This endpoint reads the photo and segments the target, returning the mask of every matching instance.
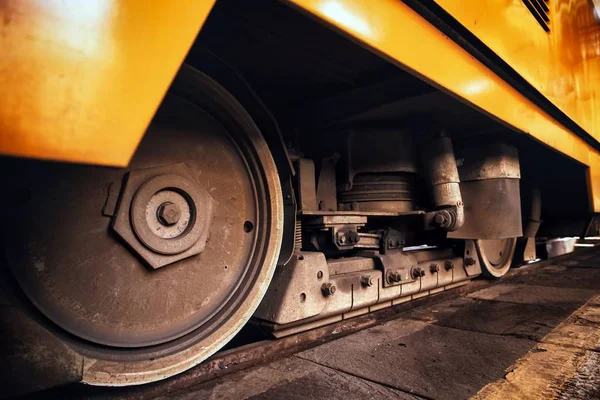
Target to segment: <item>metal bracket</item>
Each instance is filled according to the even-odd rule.
[[[383,285],[384,287],[395,286],[415,281],[417,279],[413,275],[413,270],[419,266],[416,257],[399,249],[386,251],[386,254],[379,254],[371,251],[372,256],[377,262],[375,263],[376,267],[382,271],[384,276]]]
[[[347,215],[317,215],[313,216],[303,216],[303,226],[308,230],[313,232],[312,238],[313,244],[318,250],[331,245],[338,250],[349,250],[354,248],[359,242],[361,238],[358,232],[358,228],[364,226],[367,222],[367,216]]]
[[[381,250],[384,255],[391,250],[402,249],[406,243],[405,233],[400,232],[393,229],[387,229],[383,234]]]
[[[291,177],[282,181],[282,190],[284,202],[284,218],[283,229],[284,229],[281,249],[278,261],[278,265],[284,265],[289,262],[294,252],[295,248],[296,225],[297,213],[297,205],[294,192],[291,181]]]
[[[466,240],[464,247],[464,258],[463,264],[466,275],[470,277],[480,275],[482,271],[480,263],[478,257],[478,252],[474,240]]]

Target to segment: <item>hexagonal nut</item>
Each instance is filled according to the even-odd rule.
[[[324,283],[321,288],[321,290],[324,296],[329,296],[334,295],[337,289],[335,285],[331,283]]]
[[[360,279],[361,285],[365,287],[369,287],[373,286],[373,277],[369,275],[364,275],[360,277]]]
[[[435,223],[441,226],[445,226],[444,225],[447,221],[446,217],[443,214],[439,213],[437,214],[436,214],[434,219]]]
[[[151,268],[157,269],[175,262],[201,253],[205,247],[213,217],[215,205],[214,201],[211,197],[199,184],[188,169],[183,163],[133,171],[129,172],[128,176],[118,203],[117,212],[113,218],[112,223],[113,230],[129,245],[130,249],[140,256]],[[167,251],[157,251],[142,240],[142,234],[134,229],[132,220],[131,205],[135,198],[141,196],[140,192],[152,181],[156,182],[155,178],[170,182],[165,186],[173,190],[180,190],[186,193],[193,203],[196,215],[194,229],[194,237],[188,238],[181,248],[175,247],[178,243],[169,238],[170,242],[160,243],[166,246],[170,246]],[[167,222],[178,220],[176,213],[169,213]]]
[[[402,281],[402,272],[399,270],[394,270],[392,271],[388,271],[387,275],[387,279],[389,283],[398,283]]]
[[[338,244],[342,246],[343,246],[347,245],[348,239],[348,238],[345,232],[341,231],[340,231],[336,233],[336,239]]]
[[[174,225],[180,220],[181,216],[181,210],[176,204],[170,203],[164,203],[159,206],[157,213],[159,219],[162,224],[169,226]]]
[[[425,270],[419,267],[416,267],[412,269],[411,274],[414,280],[415,279],[425,276]]]

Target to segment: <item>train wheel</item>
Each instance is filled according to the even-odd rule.
[[[273,275],[281,244],[283,208],[277,170],[266,143],[251,118],[237,101],[213,80],[189,66],[184,66],[172,85],[127,170],[98,167],[9,160],[13,186],[26,196],[5,227],[5,248],[9,265],[18,285],[60,338],[85,357],[83,380],[87,384],[116,386],[146,383],[172,376],[201,362],[229,341],[253,314],[264,294]]]
[[[475,242],[482,270],[482,274],[489,278],[499,278],[503,276],[507,273],[511,266],[516,247],[517,238],[506,238],[508,239],[486,240],[476,240]]]

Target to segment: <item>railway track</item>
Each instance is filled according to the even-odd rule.
[[[432,307],[472,296],[473,293],[492,293],[496,290],[501,292],[506,285],[537,284],[541,286],[555,288],[557,298],[561,299],[557,268],[566,270],[567,274],[564,280],[565,291],[575,290],[578,285],[584,286],[582,294],[591,293],[590,287],[600,293],[600,268],[594,268],[600,265],[600,248],[583,248],[575,253],[523,266],[511,270],[504,279],[496,281],[476,280],[455,289],[424,297],[386,309],[279,339],[260,339],[252,325],[243,330],[227,349],[219,352],[195,368],[165,381],[141,386],[125,388],[103,388],[80,385],[72,385],[40,393],[32,397],[51,396],[65,398],[111,398],[146,399],[174,395],[178,396],[190,391],[199,386],[205,386],[217,381],[228,381],[233,373],[232,379],[243,370],[253,367],[260,368],[285,359],[292,355],[374,327],[405,319],[429,321]],[[581,301],[574,301],[565,307],[572,312],[580,305]],[[585,285],[581,280],[583,275],[575,272],[585,270],[589,280]],[[472,321],[476,327],[486,317],[479,314],[479,320]],[[422,398],[431,397],[426,393],[419,393]],[[514,322],[506,321],[508,327]],[[493,295],[484,295],[491,299]]]

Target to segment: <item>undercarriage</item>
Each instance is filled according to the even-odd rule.
[[[456,288],[481,275],[492,279],[501,278],[515,261],[534,261],[536,235],[586,234],[590,229],[586,168],[506,126],[434,85],[277,3],[271,10],[278,18],[244,16],[254,11],[216,6],[179,72],[127,168],[58,163],[6,157],[0,158],[4,195],[2,206],[3,251],[1,256],[4,315],[3,350],[12,373],[3,374],[21,393],[71,382],[108,386],[143,384],[172,376],[199,364],[227,344],[248,322],[270,336],[279,338]],[[322,46],[304,47],[296,32],[304,32]]]

